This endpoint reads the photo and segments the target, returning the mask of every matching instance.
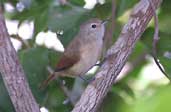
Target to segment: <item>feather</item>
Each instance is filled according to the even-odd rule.
[[[75,57],[71,56],[73,57],[68,57],[64,55],[63,55],[56,67],[55,70],[55,72],[59,72],[67,69],[71,67],[80,60],[78,56],[73,56]]]

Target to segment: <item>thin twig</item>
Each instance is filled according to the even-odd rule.
[[[116,4],[115,0],[112,0],[112,16],[108,17],[107,20],[111,21],[111,23],[109,27],[107,29],[105,33],[104,40],[103,55],[102,57],[105,57],[106,50],[113,44],[112,37],[113,39],[113,33],[115,29],[115,25],[116,19],[115,21],[116,9]]]
[[[25,48],[31,48],[27,40],[25,40],[17,34],[16,35],[13,34],[9,36],[12,37],[20,41]]]
[[[115,25],[116,19],[115,21],[116,16],[115,18],[116,14],[116,4],[115,0],[112,0],[112,21],[111,19],[112,23],[112,24],[111,28],[112,30],[111,37],[113,35],[114,27],[115,29]]]
[[[61,5],[65,5],[69,2],[66,0],[59,0],[59,1]]]
[[[156,64],[162,73],[171,81],[170,77],[169,76],[165,71],[160,64],[158,60],[159,60],[157,57],[157,44],[160,38],[159,37],[159,30],[158,19],[155,9],[154,5],[151,0],[148,1],[150,2],[153,13],[155,26],[155,30],[153,38],[152,54],[152,55]]]

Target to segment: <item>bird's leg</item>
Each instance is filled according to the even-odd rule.
[[[78,77],[87,83],[88,81],[86,78],[81,75],[78,75],[80,76]]]
[[[90,83],[95,80],[95,77],[94,76],[88,79],[86,79],[83,75],[79,75],[79,78],[86,82],[86,83]],[[107,58],[104,58],[101,62],[94,65],[95,66],[100,66],[105,62]]]

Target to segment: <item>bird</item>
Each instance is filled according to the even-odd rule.
[[[59,60],[58,64],[57,64],[53,74],[49,75],[49,77],[43,82],[42,86],[48,85],[49,82],[54,79],[60,76],[65,77],[78,77],[78,76],[82,78],[86,73],[90,69],[95,65],[100,58],[102,53],[104,39],[105,29],[105,25],[107,22],[107,20],[103,20],[103,21],[97,18],[92,18],[94,19],[90,19],[82,24],[80,26],[79,30],[77,34],[73,39],[68,45],[64,51],[64,52]]]

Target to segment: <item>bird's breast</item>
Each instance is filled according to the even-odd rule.
[[[101,42],[97,41],[91,41],[91,42],[85,45],[80,47],[80,51],[81,55],[80,61],[79,61],[71,68],[75,75],[82,75],[86,73],[91,67],[95,65],[99,58],[101,54],[103,44],[101,40]]]

